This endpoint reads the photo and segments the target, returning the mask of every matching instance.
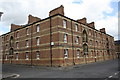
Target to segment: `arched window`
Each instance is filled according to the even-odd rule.
[[[13,36],[11,36],[10,39],[10,47],[14,46],[13,45]]]
[[[13,55],[13,48],[10,48],[9,55]]]
[[[83,42],[87,42],[88,38],[87,40],[87,34],[85,30],[83,32]]]
[[[83,46],[83,50],[84,54],[88,54],[88,48],[87,44],[84,44]]]

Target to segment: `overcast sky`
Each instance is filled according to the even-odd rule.
[[[62,5],[64,6],[65,16],[69,17],[75,20],[80,19],[84,17],[88,18],[87,19],[88,24],[89,23],[94,21],[96,29],[105,28],[106,28],[107,35],[108,34],[109,34],[115,37],[115,40],[119,39],[118,38],[118,1],[120,0],[0,0],[0,12],[4,12],[4,13],[1,18],[0,25],[0,35],[4,34],[10,31],[10,25],[11,23],[20,25],[27,24],[27,19],[29,14],[33,14],[31,15],[39,17],[43,19],[49,16],[49,11],[53,9]]]

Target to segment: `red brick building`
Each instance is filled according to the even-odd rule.
[[[1,46],[2,48],[1,53],[3,57],[3,63],[20,64],[36,65],[49,66],[63,66],[80,64],[94,62],[106,60],[114,59],[116,58],[114,42],[114,37],[110,36],[111,35],[106,34],[105,28],[99,29],[101,30],[96,30],[95,27],[94,22],[88,23],[86,18],[75,20],[69,18],[65,16],[64,15],[64,8],[65,7],[61,6],[49,12],[49,17],[44,19],[42,19],[35,17],[31,15],[28,16],[28,24],[26,25],[21,26],[13,24],[11,24],[11,31],[5,34],[1,35],[2,42]]]

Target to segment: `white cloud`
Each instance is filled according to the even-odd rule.
[[[3,11],[4,13],[3,17],[2,15],[2,20],[4,23],[3,25],[2,23],[2,28],[5,27],[9,27],[10,23],[21,24],[26,24],[27,22],[27,16],[30,14],[34,15],[32,16],[37,16],[43,19],[44,18],[48,17],[49,13],[49,11],[61,5],[61,3],[64,7],[65,11],[65,16],[69,17],[73,19],[79,19],[85,17],[89,20],[87,21],[90,22],[95,21],[96,27],[98,29],[104,27],[105,27],[108,33],[113,36],[116,36],[116,31],[118,26],[116,25],[118,24],[117,20],[117,16],[110,16],[103,14],[106,13],[108,14],[113,12],[113,8],[110,5],[113,0],[103,0],[105,1],[99,0],[6,0],[0,0],[0,11]],[[79,4],[72,3],[76,1],[81,3]],[[5,33],[4,30],[3,33]],[[117,1],[119,0],[115,0]],[[114,31],[112,31],[113,29]],[[115,33],[113,32],[115,31]],[[4,3],[6,4],[3,4]],[[1,26],[0,27],[1,29]]]

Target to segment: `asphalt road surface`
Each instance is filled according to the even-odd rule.
[[[117,78],[119,77],[118,64],[118,60],[116,59],[117,60],[112,60],[99,62],[86,64],[77,65],[73,66],[65,67],[49,67],[33,66],[21,65],[5,64],[1,65],[3,66],[2,70],[3,72],[3,76],[4,78],[10,76],[15,75],[17,75],[13,77],[18,78],[105,78],[107,80],[109,78]]]

